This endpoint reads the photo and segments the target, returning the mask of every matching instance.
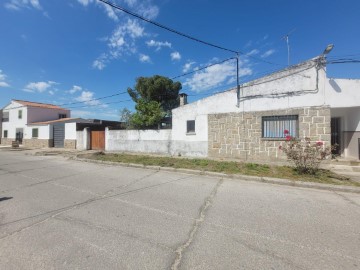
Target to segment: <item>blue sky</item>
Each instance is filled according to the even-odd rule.
[[[133,111],[134,106],[127,93],[95,101],[90,100],[123,92],[129,87],[134,87],[136,77],[159,74],[170,78],[234,56],[232,53],[203,45],[176,35],[111,8],[96,0],[2,0],[0,5],[0,107],[4,106],[12,99],[21,99],[55,104],[82,103],[63,106],[71,108],[73,117],[96,118],[119,120],[119,110],[126,107]],[[240,82],[248,81],[287,66],[287,48],[283,36],[294,29],[290,36],[290,62],[294,64],[319,55],[330,42],[336,46],[328,57],[340,57],[350,55],[354,58],[360,58],[360,0],[329,1],[317,0],[292,1],[288,0],[258,0],[248,1],[222,0],[112,0],[117,4],[160,23],[203,40],[244,53],[240,57]],[[235,61],[229,61],[178,79],[183,83],[183,92],[189,94],[189,102],[235,86]],[[328,66],[328,76],[342,78],[360,78],[360,64],[338,64]]]

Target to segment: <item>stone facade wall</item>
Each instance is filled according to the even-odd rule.
[[[13,140],[14,142],[15,140],[15,138],[1,138],[1,145],[11,145]]]
[[[44,148],[53,147],[53,140],[51,139],[23,139],[23,145],[24,147],[35,148]]]
[[[64,148],[71,149],[76,149],[76,140],[71,140],[67,139],[65,140],[64,141]]]
[[[272,139],[262,138],[262,116],[287,115],[298,115],[299,129],[299,138],[309,137],[313,141],[322,140],[326,145],[330,145],[331,141],[330,119],[330,107],[309,107],[307,108],[298,108],[283,110],[253,112],[237,113],[210,114],[208,118],[208,153],[209,157],[239,159],[257,162],[268,161],[280,161],[286,159],[285,155],[279,150],[279,146],[284,142],[284,139]]]

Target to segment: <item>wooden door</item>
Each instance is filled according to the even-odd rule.
[[[105,150],[105,131],[91,131],[91,149],[94,150]]]

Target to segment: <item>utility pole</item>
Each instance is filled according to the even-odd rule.
[[[239,53],[236,54],[237,71],[237,107],[241,106],[240,105],[240,91],[239,76]]]

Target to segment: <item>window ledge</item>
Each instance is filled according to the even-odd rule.
[[[186,133],[186,135],[196,135],[196,133],[194,132],[190,132]]]
[[[261,138],[261,141],[287,141],[286,138]],[[295,140],[298,140],[298,138],[295,138]]]

